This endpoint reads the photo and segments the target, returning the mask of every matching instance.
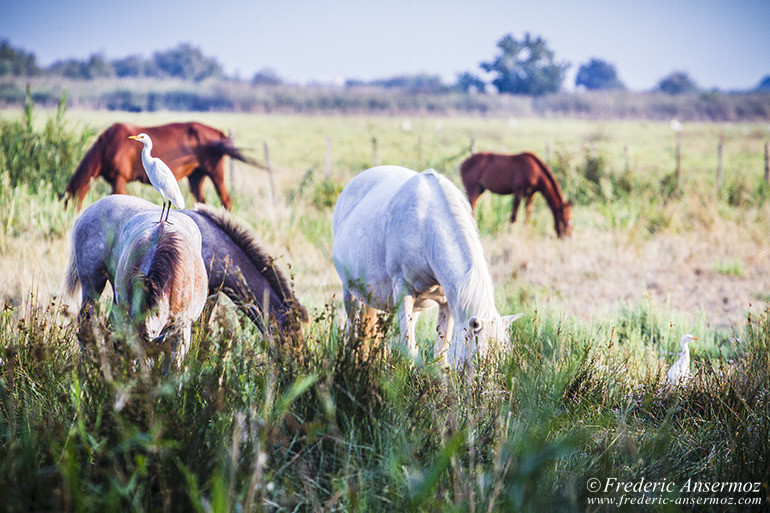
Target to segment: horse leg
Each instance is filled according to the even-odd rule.
[[[96,301],[90,298],[83,300],[82,304],[79,311],[77,321],[77,337],[80,344],[81,354],[85,354],[86,348],[95,346],[97,337],[97,331],[95,324],[97,314]]]
[[[437,329],[437,340],[434,349],[434,359],[443,366],[447,366],[446,353],[453,333],[454,321],[452,317],[447,303],[441,303],[439,306]]]
[[[512,213],[510,219],[510,223],[515,223],[521,199],[521,196],[517,194],[514,194],[512,205]]]
[[[402,304],[399,310],[399,323],[401,331],[401,335],[406,344],[410,357],[416,360],[418,356],[418,350],[416,342],[416,337],[415,333],[416,323],[419,313],[414,311],[414,296],[410,295],[405,295],[402,300]]]
[[[199,167],[194,170],[188,177],[188,181],[192,194],[195,198],[197,202],[201,203],[205,203],[205,192],[202,186],[202,182],[206,175],[203,169]]]
[[[347,319],[346,328],[346,338],[348,341],[357,339],[360,335],[359,330],[361,322],[360,320],[361,304],[347,288],[344,291],[343,301]]]
[[[175,342],[173,352],[175,367],[177,371],[182,369],[182,365],[186,356],[189,351],[191,343],[191,333],[192,323],[185,325],[181,330],[181,336],[177,336],[178,340]]]
[[[534,196],[535,195],[531,194],[526,198],[525,209],[525,222],[527,225],[530,221],[532,212],[532,205]]]
[[[478,200],[480,196],[484,191],[483,187],[477,184],[469,186],[466,186],[466,192],[469,202],[471,206],[472,212],[475,216],[475,208]]]
[[[127,181],[122,175],[118,175],[112,185],[113,187],[112,194],[128,194],[127,187]]]
[[[210,176],[214,184],[216,190],[220,198],[222,203],[226,210],[231,210],[231,205],[232,201],[228,191],[224,182],[224,166],[221,160],[220,163],[216,168],[214,172],[210,174]]]

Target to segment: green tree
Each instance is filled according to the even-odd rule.
[[[92,54],[87,61],[81,61],[74,59],[68,59],[55,62],[47,69],[52,73],[74,79],[82,79],[89,80],[97,78],[114,76],[115,72],[112,64],[107,61],[103,54]]]
[[[271,68],[263,68],[254,74],[251,81],[252,85],[261,85],[270,86],[281,85],[283,81],[275,70]]]
[[[110,63],[114,69],[115,73],[118,77],[161,77],[163,74],[157,66],[154,61],[149,60],[138,55],[132,55],[119,59],[114,60]]]
[[[401,89],[413,93],[439,93],[444,92],[448,89],[442,82],[439,75],[419,74],[413,75],[399,75],[387,78],[373,80],[369,84],[390,89]]]
[[[39,69],[36,63],[36,58],[34,54],[21,49],[12,47],[8,40],[3,39],[0,43],[0,76],[8,75],[21,76],[30,76],[38,73]]]
[[[223,70],[220,64],[213,58],[205,57],[202,53],[200,49],[194,47],[188,43],[182,43],[176,47],[166,51],[160,52],[156,52],[153,57],[154,62],[164,75],[189,80],[201,81],[207,78],[218,78],[224,76]]]
[[[484,71],[496,74],[491,83],[502,93],[533,95],[536,96],[560,91],[569,64],[565,62],[555,62],[553,51],[549,49],[544,39],[539,36],[534,37],[529,33],[525,33],[523,40],[518,40],[509,34],[505,36],[497,43],[500,53],[493,61],[481,63],[481,67]]]
[[[107,61],[104,55],[99,53],[91,55],[88,60],[84,63],[83,68],[84,78],[91,79],[106,77],[111,77],[115,75],[115,72],[112,64]]]
[[[624,90],[625,86],[618,76],[615,66],[612,64],[600,59],[592,58],[589,62],[580,66],[575,82],[575,86],[583,86],[589,90]]]
[[[770,92],[770,75],[767,75],[762,78],[757,86],[756,85],[755,91],[762,92]]]
[[[658,84],[656,90],[673,95],[697,92],[699,88],[695,82],[686,72],[680,71],[674,71],[662,79]]]
[[[474,74],[469,72],[464,72],[459,74],[454,86],[454,89],[466,93],[471,91],[484,92],[486,87],[485,83],[481,78]]]

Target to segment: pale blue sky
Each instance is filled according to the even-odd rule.
[[[112,0],[0,0],[0,38],[8,38],[14,46],[34,52],[42,66],[69,57],[83,59],[99,51],[111,59],[137,53],[148,58],[154,51],[167,49],[187,41],[221,62],[227,71],[248,79],[259,69],[271,67],[285,80],[333,82],[337,77],[367,79],[424,72],[439,75],[451,83],[461,71],[479,72],[478,64],[496,55],[496,42],[508,32],[519,38],[527,31],[544,37],[559,59],[572,63],[567,85],[571,87],[578,67],[595,56],[615,64],[621,78],[631,89],[644,90],[654,87],[661,78],[675,70],[685,70],[702,87],[728,90],[753,88],[770,70],[770,0],[721,1],[711,0],[585,1],[452,0],[434,1],[273,0],[267,1],[226,0],[116,1]]]

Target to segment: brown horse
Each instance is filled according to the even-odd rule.
[[[510,221],[515,222],[518,209],[521,199],[526,198],[526,222],[530,217],[534,192],[542,193],[553,214],[556,233],[558,237],[569,236],[572,230],[571,203],[565,201],[560,188],[551,171],[538,157],[531,153],[527,152],[521,154],[507,155],[488,153],[476,153],[464,161],[460,168],[461,177],[471,206],[474,211],[478,198],[486,190],[502,195],[514,194],[512,210]]]
[[[123,123],[115,123],[103,132],[81,161],[65,189],[65,209],[70,197],[76,197],[79,210],[92,180],[100,175],[111,184],[113,194],[127,194],[126,183],[133,181],[149,182],[141,161],[141,146],[127,138],[131,135],[147,133],[154,143],[152,156],[160,158],[168,165],[178,180],[188,176],[191,191],[197,202],[205,203],[205,195],[201,184],[206,175],[211,178],[224,207],[229,210],[231,206],[231,198],[224,182],[224,155],[258,167],[255,161],[244,156],[222,131],[200,123],[190,122],[147,127]]]

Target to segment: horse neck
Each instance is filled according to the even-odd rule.
[[[494,289],[476,226],[467,203],[460,193],[439,180],[448,211],[445,219],[453,223],[449,230],[433,230],[436,237],[446,234],[444,238],[435,241],[433,255],[433,271],[442,287],[453,316],[458,323],[465,322],[472,316],[490,318],[498,315],[494,299]],[[447,248],[454,248],[451,258]]]
[[[71,177],[66,188],[66,192],[73,196],[79,194],[83,189],[88,187],[91,180],[99,176],[101,172],[102,162],[102,143],[101,138],[88,150]]]
[[[540,190],[550,208],[556,216],[557,211],[561,216],[561,210],[565,203],[562,192],[551,171],[540,159],[533,155],[531,155],[540,169],[543,177],[540,181]]]
[[[200,207],[194,213],[203,217],[206,221],[201,224],[197,221],[202,232],[213,229],[208,237],[204,237],[205,252],[212,257],[219,255],[216,259],[204,262],[207,266],[212,265],[210,271],[210,286],[213,292],[220,289],[229,297],[236,302],[244,312],[257,326],[263,327],[264,314],[257,305],[267,304],[268,315],[277,319],[281,326],[288,320],[295,309],[299,310],[300,317],[305,317],[306,313],[296,300],[290,288],[290,284],[273,264],[271,259],[258,248],[255,241],[246,231],[227,218],[205,207]],[[222,256],[229,256],[229,263]]]
[[[486,319],[493,319],[499,317],[495,302],[492,281],[485,263],[482,267],[475,263],[462,275],[454,277],[455,281],[444,280],[445,283],[454,283],[454,286],[443,287],[453,317],[458,325],[464,325],[470,318],[475,316]]]

